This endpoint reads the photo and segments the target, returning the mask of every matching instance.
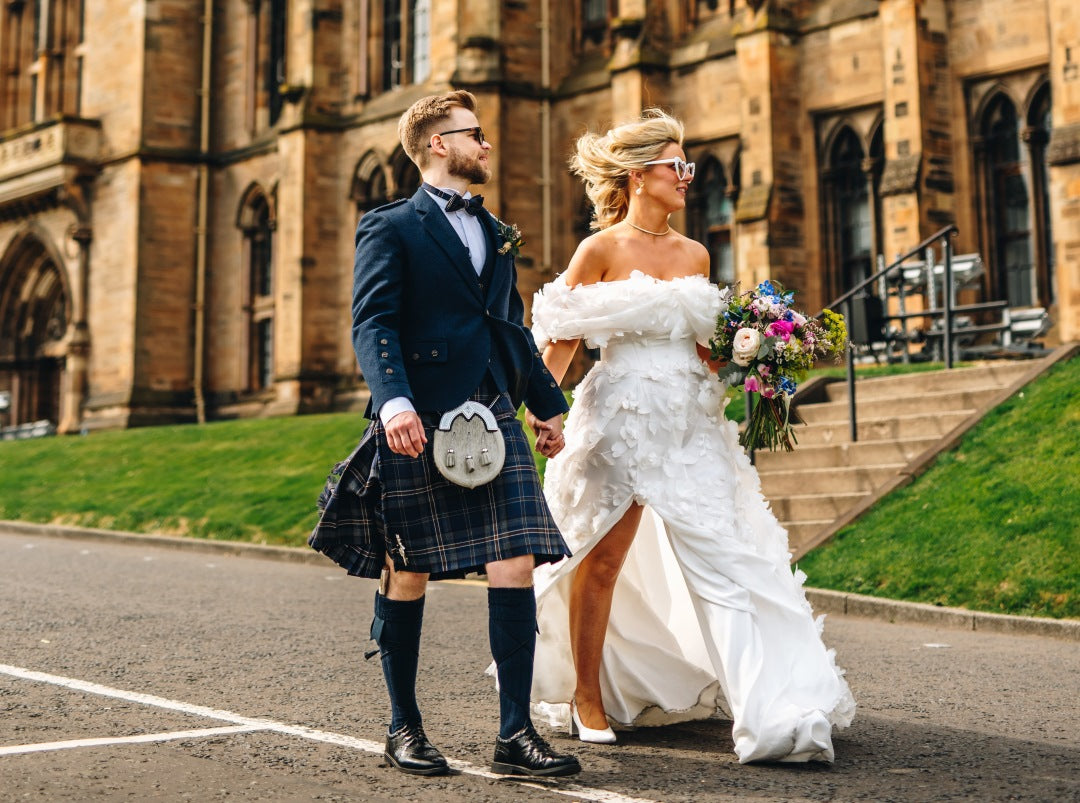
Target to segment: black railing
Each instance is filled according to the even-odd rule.
[[[901,266],[906,261],[932,247],[939,241],[943,243],[944,265],[943,310],[928,310],[905,317],[930,316],[943,315],[942,337],[943,343],[942,350],[946,369],[953,368],[953,317],[955,312],[953,278],[953,249],[951,237],[959,232],[955,225],[949,225],[927,238],[883,268],[860,282],[827,305],[830,310],[840,308],[850,327],[853,299],[873,284]],[[857,442],[857,428],[855,378],[853,345],[849,342],[846,352],[846,376],[848,395],[850,441]]]

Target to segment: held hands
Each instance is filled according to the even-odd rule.
[[[388,445],[392,452],[416,458],[423,452],[427,439],[420,417],[415,411],[404,411],[393,416],[386,424],[384,429]]]
[[[535,451],[549,459],[554,457],[563,450],[565,443],[563,431],[563,416],[559,414],[545,421],[541,421],[534,414],[527,410],[525,419],[527,424],[536,435]]]

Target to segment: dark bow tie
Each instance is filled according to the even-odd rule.
[[[483,208],[484,201],[483,196],[472,196],[467,199],[460,195],[443,191],[425,183],[424,188],[437,196],[446,200],[445,209],[448,212],[455,212],[459,210],[463,210],[467,213],[473,216],[478,215]]]

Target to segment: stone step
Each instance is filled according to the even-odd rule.
[[[789,550],[795,551],[819,532],[824,527],[831,523],[832,519],[816,521],[810,520],[792,522],[781,522],[787,531],[788,535]]]
[[[937,391],[992,387],[1002,388],[1011,384],[1032,367],[1032,363],[1026,360],[1011,362],[1000,361],[984,363],[974,367],[861,379],[857,379],[856,400],[884,399],[917,395]],[[829,383],[825,390],[829,401],[847,400],[847,381]]]
[[[947,412],[899,416],[887,419],[860,418],[857,422],[857,433],[859,442],[937,438],[942,437],[975,412],[971,409]],[[822,445],[850,443],[848,420],[795,426],[795,434],[799,444],[796,448]]]
[[[880,464],[890,464],[909,461],[937,442],[937,436],[907,440],[871,440],[852,443],[837,443],[826,445],[808,445],[800,442],[793,452],[771,451],[755,451],[755,463],[759,471],[806,469],[848,466],[868,466]]]
[[[852,492],[850,493],[833,493],[778,495],[767,496],[774,514],[782,523],[807,519],[818,521],[831,521],[851,508],[867,495],[862,492]]]
[[[984,387],[976,389],[936,391],[908,394],[904,393],[888,398],[864,398],[856,388],[856,407],[857,419],[872,419],[908,415],[978,409],[989,403],[1001,390],[997,387]],[[801,405],[797,408],[799,416],[808,424],[826,422],[847,421],[850,414],[846,397],[840,401]]]
[[[759,472],[763,492],[766,498],[777,496],[800,494],[870,492],[895,475],[907,463],[901,462],[870,467],[853,467],[789,470]]]

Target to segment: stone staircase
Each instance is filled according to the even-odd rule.
[[[932,448],[959,425],[990,406],[995,398],[1033,369],[1034,361],[988,362],[972,367],[858,380],[856,391],[858,441],[850,441],[846,381],[828,382],[809,395],[814,401],[798,402],[796,410],[805,423],[796,426],[798,444],[792,453],[760,451],[754,454],[764,493],[778,518],[788,530],[791,549],[797,558],[819,541],[824,530],[891,481],[917,457]]]

